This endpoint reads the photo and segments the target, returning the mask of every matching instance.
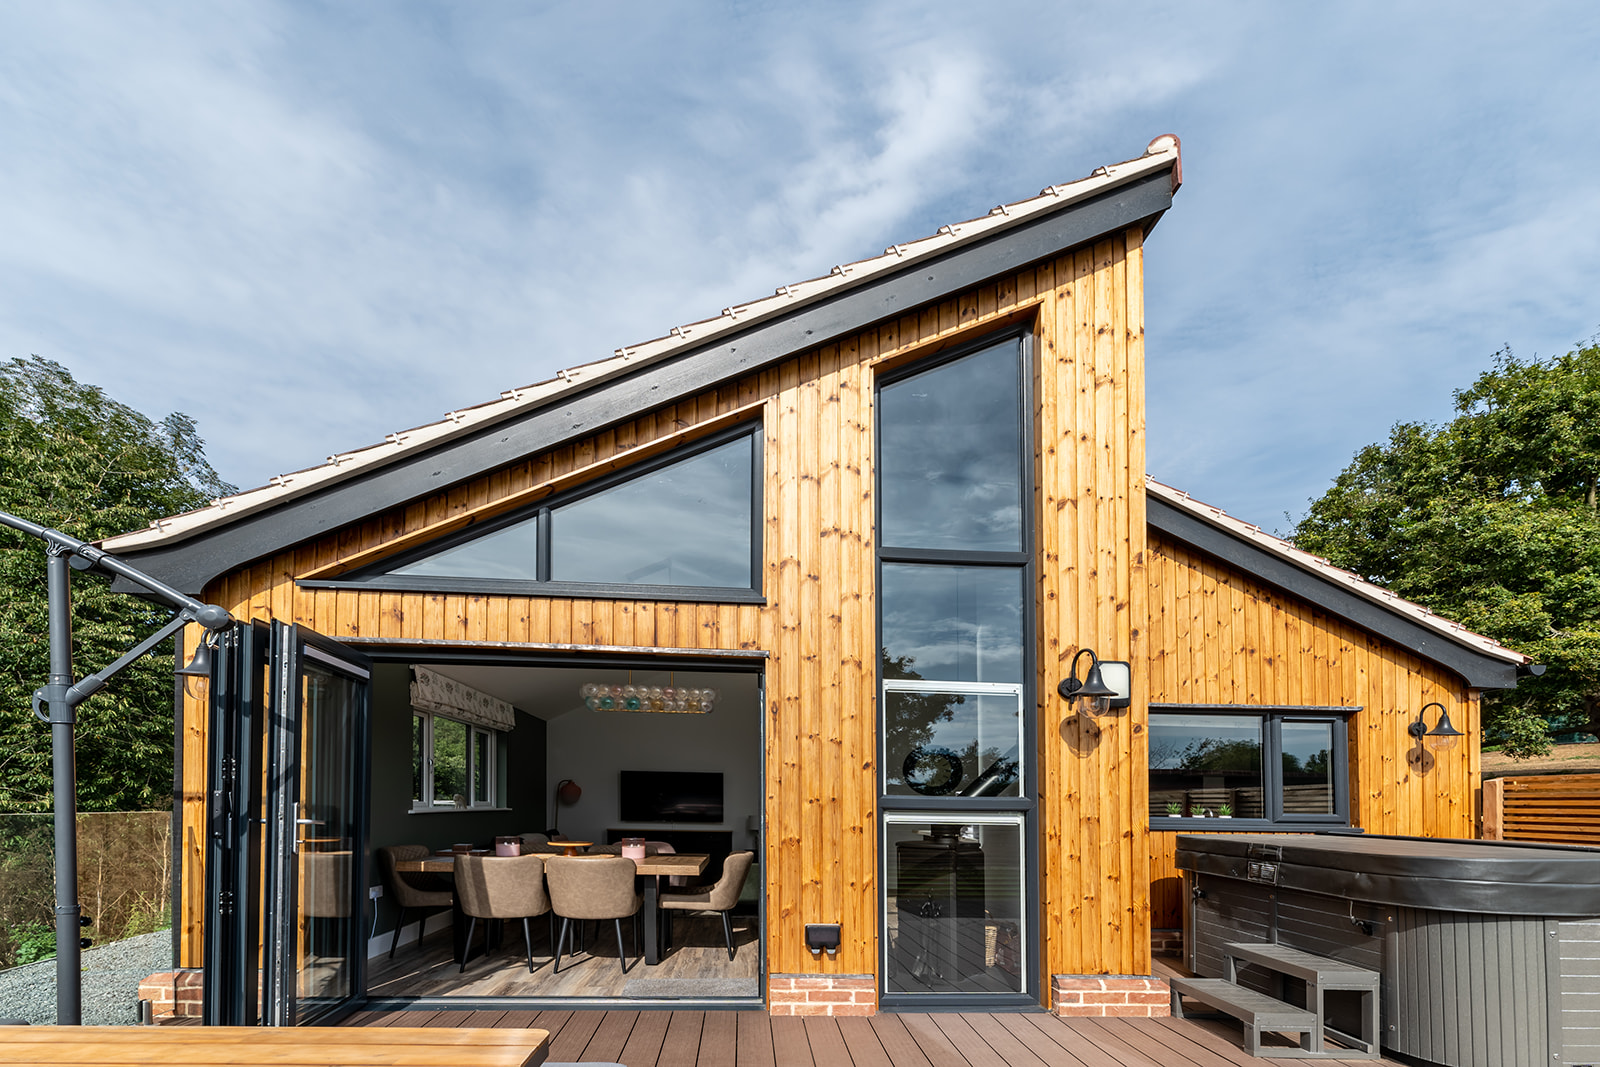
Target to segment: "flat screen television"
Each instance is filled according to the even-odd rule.
[[[620,817],[623,822],[699,822],[718,823],[723,821],[723,773],[717,772],[624,771],[620,771]]]

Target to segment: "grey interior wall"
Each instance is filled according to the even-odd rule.
[[[559,827],[565,836],[603,842],[606,829],[625,825],[642,829],[731,830],[734,849],[755,847],[755,838],[747,828],[747,817],[762,813],[763,778],[758,676],[751,674],[726,674],[716,680],[722,698],[710,714],[567,712],[547,722],[548,764],[545,777],[552,791],[557,781],[570,777],[583,789],[577,804],[560,808]],[[724,821],[720,823],[622,823],[619,814],[618,776],[621,770],[718,771],[724,774]]]
[[[411,716],[408,667],[404,664],[380,663],[375,666],[372,683],[372,787],[369,843],[372,849],[393,844],[421,844],[444,849],[456,842],[491,843],[495,836],[543,829],[546,824],[546,723],[535,717],[517,711],[515,728],[505,736],[504,774],[507,810],[411,812]],[[378,930],[393,928],[395,913],[393,905],[379,901]],[[369,865],[374,885],[381,880],[375,862]]]

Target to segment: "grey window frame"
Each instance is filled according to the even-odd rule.
[[[1263,796],[1264,818],[1229,818],[1150,815],[1150,829],[1162,831],[1187,831],[1240,832],[1277,828],[1350,828],[1350,807],[1348,729],[1349,718],[1363,709],[1359,707],[1327,706],[1185,704],[1151,703],[1148,708],[1152,721],[1147,727],[1147,735],[1154,726],[1153,718],[1161,713],[1250,716],[1262,718]],[[1332,770],[1334,813],[1326,815],[1283,813],[1283,796],[1281,726],[1285,722],[1331,723],[1333,727]]]
[[[879,543],[874,573],[875,589],[881,590],[884,563],[944,564],[967,567],[994,566],[1023,572],[1022,680],[1019,684],[1022,746],[1019,755],[1019,795],[1004,797],[942,797],[887,794],[882,770],[877,776],[878,878],[878,918],[881,930],[888,929],[889,856],[882,843],[888,840],[888,825],[912,816],[955,824],[1017,816],[1021,819],[1023,852],[1020,883],[1028,894],[1023,916],[1027,927],[1020,948],[1024,960],[1042,959],[1041,875],[1039,849],[1037,709],[1037,610],[1028,593],[1035,588],[1036,436],[1033,381],[1034,349],[1032,329],[1012,326],[879,375],[873,385],[874,453],[880,455],[882,429],[878,396],[882,388],[1007,342],[1015,344],[1019,370],[1018,397],[1021,444],[1019,455],[1023,539],[1020,552],[910,548]],[[1040,994],[1036,961],[1021,969],[1021,992],[900,992],[887,990],[889,938],[882,937],[878,949],[880,1006],[893,1010],[993,1010],[1036,1005]],[[881,596],[875,598],[875,632],[877,636],[878,763],[883,764],[887,686],[882,667],[883,605]],[[925,679],[913,683],[930,691],[972,684]],[[875,491],[875,532],[882,530],[883,491]]]
[[[300,587],[436,593],[485,593],[561,598],[658,600],[687,602],[766,603],[762,590],[763,556],[764,436],[760,422],[746,422],[598,478],[524,508],[376,562],[340,579],[299,581]],[[751,474],[750,587],[713,587],[623,583],[567,582],[551,581],[551,512],[567,505],[650,474],[746,437],[751,443]],[[535,579],[510,579],[395,575],[387,572],[530,519],[539,523]]]

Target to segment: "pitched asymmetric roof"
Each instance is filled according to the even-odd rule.
[[[1518,668],[1531,663],[1530,658],[1397,595],[1261,529],[1147,476],[1147,520],[1150,527],[1202,550],[1247,573],[1308,600],[1330,612],[1398,642],[1462,674],[1470,684],[1490,689],[1514,686]]]
[[[451,412],[439,422],[389,434],[384,442],[330,456],[324,465],[275,477],[268,485],[214,501],[210,506],[107,539],[99,544],[170,584],[197,596],[208,580],[231,569],[536,452],[588,435],[640,411],[663,406],[807,349],[811,349],[1132,225],[1154,226],[1181,182],[1180,142],[1174,135],[1155,138],[1139,158],[1098,168],[1084,179],[1045,188],[1037,197],[998,206],[982,217],[943,226],[932,236],[889,247],[882,255],[833,268],[827,275],[778,287],[773,295],[724,309],[719,316],[673,328],[658,339],[616,349],[610,357],[559,372],[550,380],[505,392],[495,401]]]

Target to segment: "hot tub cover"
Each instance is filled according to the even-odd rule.
[[[1192,872],[1256,881],[1271,880],[1278,886],[1348,899],[1430,909],[1487,914],[1600,917],[1600,849],[1491,841],[1341,834],[1261,834],[1219,835],[1179,834],[1176,843],[1176,866]],[[1273,869],[1251,868],[1251,862],[1271,864]]]

